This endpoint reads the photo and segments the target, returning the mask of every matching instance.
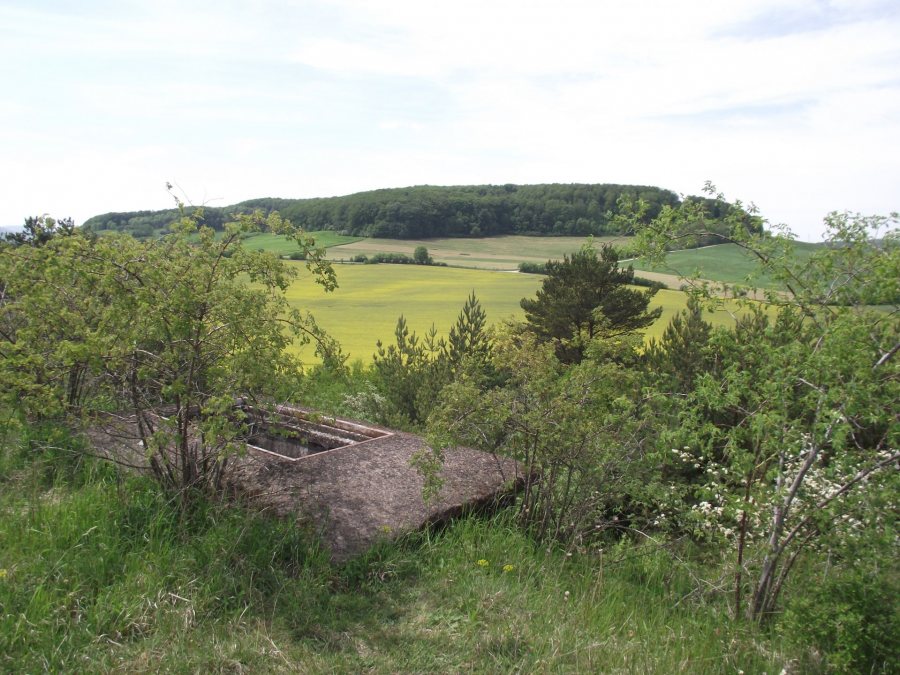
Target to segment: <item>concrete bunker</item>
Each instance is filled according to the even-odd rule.
[[[521,469],[513,459],[464,447],[445,448],[439,476],[443,486],[431,500],[423,499],[424,478],[415,467],[414,459],[429,448],[425,438],[365,422],[334,417],[294,406],[255,407],[246,399],[236,401],[234,413],[239,413],[248,433],[242,438],[248,451],[229,455],[224,484],[233,495],[274,516],[294,519],[314,528],[336,563],[361,553],[380,540],[443,521],[465,511],[504,500],[523,485]],[[106,415],[88,431],[96,449],[136,468],[146,468],[147,456],[140,443],[135,417],[126,415]]]

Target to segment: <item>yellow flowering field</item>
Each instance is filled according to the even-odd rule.
[[[486,312],[490,323],[497,323],[509,318],[524,319],[519,303],[523,297],[532,297],[541,284],[543,276],[495,271],[411,265],[381,265],[335,264],[340,288],[332,293],[326,293],[311,281],[306,269],[288,291],[288,298],[294,306],[311,312],[321,326],[341,342],[344,352],[350,354],[350,360],[359,359],[365,363],[371,362],[377,339],[391,344],[398,316],[404,315],[410,330],[423,337],[432,325],[444,336],[457,317],[468,295],[474,291]],[[654,297],[653,306],[663,306],[663,315],[647,332],[648,337],[660,335],[672,316],[686,306],[686,295],[680,291],[662,290]],[[720,311],[710,317],[714,324],[726,324],[732,320],[728,312]],[[302,353],[311,358],[312,350],[306,347]]]

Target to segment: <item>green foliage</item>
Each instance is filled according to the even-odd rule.
[[[378,253],[360,261],[369,264],[414,264],[417,262],[405,254],[401,253]]]
[[[896,558],[889,548],[881,551],[862,550],[858,559],[845,561],[840,567],[822,570],[808,570],[806,574],[818,576],[819,581],[797,590],[797,595],[788,606],[780,630],[799,646],[815,648],[823,656],[830,671],[846,673],[892,673],[900,670],[900,648],[895,637],[900,633],[900,610],[896,599],[900,596],[900,574]]]
[[[489,373],[492,350],[486,324],[486,315],[473,291],[450,331],[448,341],[438,337],[433,326],[422,342],[414,332],[410,333],[403,316],[399,317],[395,332],[395,343],[385,347],[379,340],[373,364],[381,396],[368,399],[370,409],[359,411],[380,421],[405,428],[418,426],[425,421],[436,404],[441,390],[463,371],[485,377]]]
[[[5,241],[14,246],[24,245],[35,246],[41,246],[57,236],[71,236],[75,231],[74,221],[70,218],[57,220],[46,215],[26,218],[21,231],[8,233],[0,236],[0,241]]]
[[[546,268],[547,275],[534,299],[523,299],[521,303],[529,325],[542,342],[552,342],[563,362],[578,363],[583,357],[586,345],[597,336],[613,337],[634,332],[651,325],[661,314],[660,309],[648,311],[648,306],[656,288],[643,293],[626,287],[634,277],[632,268],[619,268],[618,255],[613,247],[604,244],[599,252],[588,244],[582,250],[559,261],[548,261]]]
[[[673,371],[685,367],[678,362],[686,357],[696,380],[679,399],[660,397],[659,411],[674,411],[659,448],[668,454],[674,473],[689,479],[671,494],[683,489],[686,501],[670,507],[681,527],[693,528],[720,543],[733,546],[735,561],[734,603],[740,613],[747,594],[746,615],[761,621],[775,612],[791,573],[804,554],[834,550],[854,535],[851,523],[867,523],[867,527],[885,528],[884,514],[897,508],[892,499],[880,504],[877,495],[891,493],[887,486],[900,441],[898,365],[894,357],[900,347],[900,329],[895,312],[872,311],[863,304],[896,287],[896,278],[889,279],[900,259],[894,233],[881,231],[896,220],[832,214],[829,218],[830,242],[803,261],[796,260],[790,239],[750,232],[741,219],[735,219],[731,237],[759,260],[770,277],[782,280],[786,292],[769,294],[769,301],[778,308],[773,322],[758,308],[741,320],[735,331],[713,330],[707,345],[695,353],[679,343],[689,324],[672,333],[667,347]],[[667,239],[689,236],[687,228],[694,213],[689,209],[683,213],[668,213],[642,234],[649,253],[664,251]],[[696,330],[705,331],[694,318]],[[707,292],[706,301],[717,301]]]
[[[240,396],[269,401],[296,392],[301,363],[286,350],[293,342],[315,340],[325,362],[340,361],[337,350],[312,319],[289,307],[284,295],[297,270],[270,253],[249,251],[241,245],[247,233],[261,229],[292,237],[307,253],[307,265],[327,291],[335,287],[335,274],[311,239],[273,213],[239,217],[219,236],[186,215],[166,237],[141,241],[125,236],[90,237],[77,233],[51,238],[39,246],[21,245],[4,249],[0,267],[4,288],[0,314],[0,374],[3,402],[35,418],[64,415],[71,419],[109,408],[132,414],[140,441],[156,476],[169,490],[180,491],[218,487],[227,455],[237,447],[242,423],[231,412]]]
[[[520,273],[538,274],[547,275],[547,267],[546,263],[542,263],[520,262],[518,268]]]
[[[458,371],[465,364],[473,374],[486,374],[490,368],[493,351],[489,336],[486,313],[477,298],[472,290],[455,323],[450,330],[445,351],[446,357],[454,371]]]
[[[680,201],[672,192],[654,187],[596,184],[572,185],[483,185],[446,187],[424,186],[378,190],[339,197],[298,200],[292,199],[255,199],[221,209],[203,208],[205,224],[220,230],[232,213],[250,213],[256,210],[280,212],[285,218],[309,231],[336,230],[352,235],[398,239],[445,237],[491,236],[510,233],[552,235],[616,234],[615,225],[610,222],[610,213],[617,213],[620,196],[644,200],[653,216],[665,205],[675,205]],[[155,212],[110,213],[90,218],[84,226],[92,230],[127,230],[132,232],[166,228],[181,216],[174,210]]]
[[[355,256],[351,261],[356,262],[361,262],[367,264],[412,264],[429,265],[446,266],[446,263],[435,263],[431,257],[429,256],[425,247],[421,246],[416,249],[413,257],[410,257],[403,253],[397,253],[379,252],[370,256],[362,255]],[[419,251],[420,248],[425,251],[424,257]]]
[[[663,391],[673,390],[685,394],[693,390],[695,380],[701,373],[708,372],[712,365],[710,351],[708,347],[712,326],[704,320],[702,304],[695,296],[689,296],[687,308],[674,316],[664,331],[659,341],[651,339],[644,352],[644,359],[654,376],[663,380],[657,384]]]
[[[108,296],[99,279],[89,273],[91,252],[102,243],[64,229],[59,237],[52,221],[34,221],[34,228],[26,228],[23,239],[0,245],[0,381],[0,401],[13,409],[21,407],[36,417],[51,417],[80,407],[86,392],[86,375],[90,369],[99,367],[94,345],[104,339],[105,328],[102,319],[108,303]],[[86,261],[78,270],[71,262]]]
[[[426,418],[435,399],[435,395],[449,379],[448,364],[443,356],[446,348],[445,340],[438,338],[434,327],[428,332],[424,340],[420,341],[416,333],[408,330],[405,319],[402,314],[398,319],[395,331],[395,343],[384,346],[379,340],[373,363],[384,405],[380,410],[364,411],[379,421],[403,428],[415,426]]]
[[[668,288],[667,284],[661,281],[646,278],[638,276],[634,276],[629,285],[637,286],[659,290]]]
[[[639,438],[642,425],[636,393],[637,373],[631,368],[640,339],[597,339],[588,347],[587,356],[580,364],[568,368],[558,360],[551,344],[540,344],[533,335],[514,325],[494,343],[495,362],[503,387],[486,385],[472,378],[462,378],[445,388],[441,405],[428,421],[432,448],[438,450],[459,444],[515,458],[520,464],[525,486],[518,507],[519,520],[536,538],[560,541],[566,544],[587,543],[610,528],[616,528],[639,516],[648,494],[647,472],[655,469],[644,464]]]
[[[741,201],[730,202],[708,181],[702,190],[707,197],[688,197],[681,201],[667,204],[658,209],[641,197],[635,198],[627,193],[620,198],[614,220],[622,233],[634,234],[638,237],[634,250],[647,257],[651,263],[661,263],[667,250],[676,249],[690,249],[725,242],[740,243],[754,237],[759,238],[764,236],[764,222],[754,204],[745,206]]]

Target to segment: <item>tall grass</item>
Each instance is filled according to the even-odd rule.
[[[619,542],[605,551],[571,555],[542,547],[516,529],[507,514],[463,518],[438,531],[418,533],[383,545],[340,568],[330,566],[311,532],[232,505],[206,503],[183,515],[147,479],[119,474],[107,465],[86,460],[68,472],[46,473],[40,446],[20,436],[5,444],[2,467],[9,467],[11,454],[31,453],[5,482],[0,504],[0,671],[19,671],[328,672],[711,672],[777,672],[790,661],[778,637],[728,618],[724,601],[691,599],[692,574],[661,548]]]
[[[678,672],[778,672],[789,661],[778,640],[751,626],[727,619],[724,602],[689,600],[694,584],[688,569],[680,569],[669,553],[658,547],[618,543],[603,553],[569,555],[562,551],[540,547],[514,527],[505,513],[490,519],[471,518],[460,520],[437,535],[422,534],[409,539],[404,546],[385,547],[381,554],[357,563],[357,578],[366,579],[371,587],[392,585],[382,578],[394,579],[396,611],[377,633],[368,633],[356,647],[322,663],[332,669],[431,672],[617,672],[667,673]]]
[[[147,478],[119,475],[108,465],[93,461],[81,462],[77,476],[48,475],[41,467],[50,457],[30,457],[30,466],[14,479],[15,489],[4,490],[0,503],[0,670],[26,672],[107,669],[138,645],[137,653],[159,648],[169,655],[169,645],[179,645],[185,632],[203,634],[238,620],[244,613],[271,605],[289,583],[292,602],[318,602],[324,587],[320,579],[329,572],[326,559],[307,532],[290,524],[216,504],[202,504],[188,515],[177,510]],[[182,655],[189,663],[196,658],[218,658],[211,650]],[[18,453],[36,451],[20,443]],[[7,446],[5,467],[13,454]]]

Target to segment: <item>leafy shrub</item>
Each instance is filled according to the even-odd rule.
[[[664,282],[644,278],[642,277],[636,276],[631,280],[631,285],[639,286],[643,287],[659,289],[664,289],[668,288],[667,284],[663,283]]]
[[[804,596],[796,598],[787,609],[782,627],[785,633],[800,644],[814,647],[824,655],[829,666],[839,672],[900,672],[900,644],[896,639],[900,632],[900,613],[897,602],[900,590],[896,566],[889,563],[883,567],[862,569],[858,567],[829,575],[822,582],[812,585]]]
[[[518,268],[520,273],[537,274],[547,274],[547,270],[546,263],[541,263],[521,262]]]
[[[366,260],[366,264],[379,264],[383,263],[392,264],[415,264],[414,260],[405,254],[401,253],[377,253]]]

